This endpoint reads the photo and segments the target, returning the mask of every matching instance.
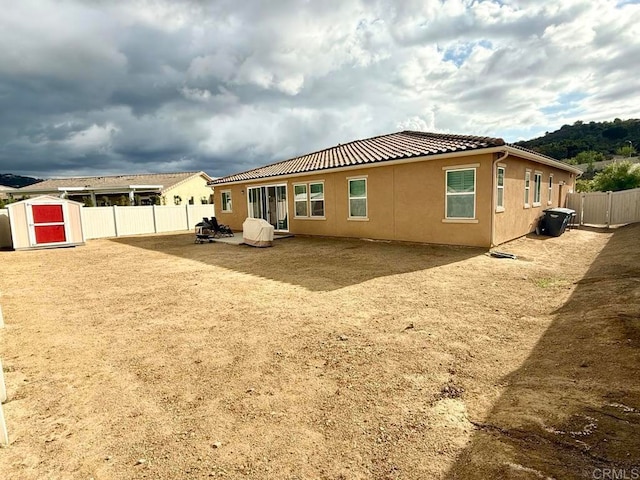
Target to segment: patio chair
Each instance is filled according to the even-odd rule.
[[[215,236],[220,237],[233,237],[234,233],[228,225],[219,224],[216,217],[211,217],[209,223],[211,226]]]

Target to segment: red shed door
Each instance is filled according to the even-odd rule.
[[[32,205],[33,225],[36,245],[42,244],[59,243],[66,242],[64,214],[62,205],[48,204],[42,205]]]

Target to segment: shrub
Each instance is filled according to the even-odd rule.
[[[622,162],[616,162],[609,165],[602,171],[595,175],[593,181],[593,189],[597,191],[617,191],[631,189],[640,187],[640,164],[633,164],[627,160]]]
[[[593,191],[593,180],[585,179],[578,179],[576,182],[576,191],[579,192],[589,192]]]

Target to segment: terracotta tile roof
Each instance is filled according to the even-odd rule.
[[[566,163],[554,158],[527,148],[518,145],[512,144],[507,144],[512,151],[519,151],[524,152],[528,154],[534,155],[542,159],[545,159],[549,161],[553,162],[557,164],[564,164],[568,169],[575,170],[575,168],[567,163]]]
[[[162,185],[165,190],[195,175],[200,174],[204,172],[182,172],[178,173],[144,174],[109,176],[50,179],[18,189],[19,192],[29,192],[56,191],[60,188],[68,187],[92,189],[93,188],[127,188],[131,185]],[[210,178],[205,173],[206,179]]]
[[[506,145],[502,138],[483,137],[410,131],[403,131],[351,142],[244,172],[217,179],[210,183],[213,185],[278,176],[323,170],[342,167],[360,165],[440,154],[482,149]]]

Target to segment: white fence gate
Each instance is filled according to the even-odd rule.
[[[82,223],[85,239],[91,239],[123,236],[128,235],[182,231],[194,229],[196,224],[202,221],[203,217],[215,216],[215,209],[213,204],[206,205],[164,206],[129,206],[97,207],[83,207],[81,211],[82,215]],[[12,248],[12,239],[7,209],[0,209],[0,248]]]
[[[604,192],[570,193],[567,197],[567,208],[575,210],[579,221],[580,225],[611,226],[640,222],[640,188],[636,189],[615,192]]]

